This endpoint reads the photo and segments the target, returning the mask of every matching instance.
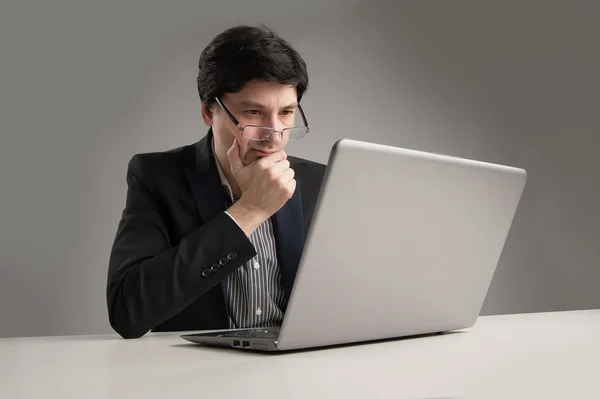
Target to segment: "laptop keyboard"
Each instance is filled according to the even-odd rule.
[[[220,336],[224,337],[229,337],[252,338],[277,338],[281,329],[276,327],[274,328],[256,328],[237,330],[225,333]]]

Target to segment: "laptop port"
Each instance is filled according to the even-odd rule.
[[[248,341],[243,341],[243,347],[248,347],[250,346],[250,342]]]
[[[240,341],[236,340],[233,341],[233,346],[240,346]]]

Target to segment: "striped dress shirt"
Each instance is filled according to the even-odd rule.
[[[250,235],[249,239],[257,252],[256,256],[234,271],[225,281],[226,291],[226,307],[228,312],[230,328],[247,328],[280,326],[283,319],[285,301],[275,243],[275,238],[272,217],[263,223]],[[236,200],[220,166],[218,161],[216,161],[218,171],[225,194],[224,199],[229,208]]]

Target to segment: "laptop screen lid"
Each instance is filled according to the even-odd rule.
[[[478,317],[505,243],[527,179],[526,171],[522,169],[442,155],[347,139],[341,139],[333,146],[323,184],[277,344],[280,350],[358,342],[455,330],[472,326]]]

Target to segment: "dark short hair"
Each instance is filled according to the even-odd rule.
[[[290,44],[264,25],[254,27],[242,25],[228,29],[215,37],[202,52],[199,61],[199,71],[197,79],[198,91],[201,101],[209,107],[213,105],[215,97],[219,97],[226,93],[234,93],[240,91],[246,83],[253,80],[275,82],[297,87],[297,100],[300,101],[308,86],[308,76],[305,62],[300,55]]]

